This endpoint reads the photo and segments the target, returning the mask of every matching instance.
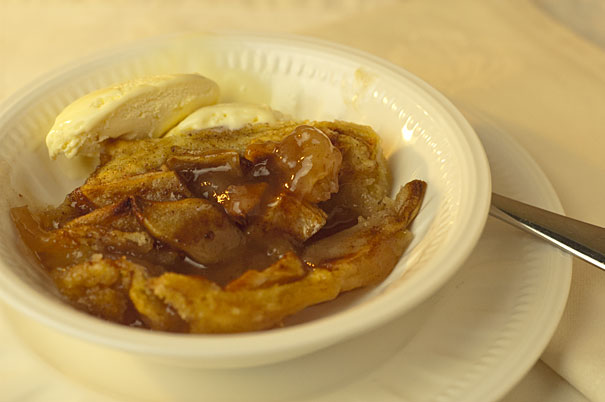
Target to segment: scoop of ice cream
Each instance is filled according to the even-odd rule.
[[[219,127],[224,127],[228,129],[233,130],[243,127],[247,124],[262,123],[272,123],[285,119],[283,114],[268,107],[269,106],[244,103],[223,103],[200,108],[182,121],[178,125],[168,132],[167,136],[171,136],[180,135],[208,128]]]
[[[101,142],[110,138],[132,139],[158,137],[164,134],[191,113],[201,107],[214,104],[219,100],[219,89],[216,83],[198,74],[172,74],[145,77],[133,80],[95,91],[80,98],[68,106],[60,113],[46,138],[46,142],[50,157],[54,158],[63,152],[68,159],[78,155],[94,155],[99,152]]]

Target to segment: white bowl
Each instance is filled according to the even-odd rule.
[[[220,83],[223,101],[249,101],[267,104],[298,119],[346,120],[370,125],[383,137],[383,147],[392,170],[395,189],[411,179],[424,179],[428,184],[427,196],[412,229],[416,237],[390,276],[378,286],[346,294],[335,301],[310,308],[288,320],[286,327],[268,331],[231,335],[177,335],[123,327],[85,315],[62,302],[47,277],[37,267],[32,256],[20,242],[7,210],[17,202],[5,191],[0,202],[0,297],[13,308],[16,325],[24,331],[35,349],[63,371],[116,392],[153,399],[158,389],[141,387],[141,372],[154,371],[152,378],[173,396],[182,391],[205,378],[204,395],[231,397],[218,377],[250,385],[248,396],[265,397],[273,375],[278,372],[293,379],[318,366],[327,367],[326,359],[313,359],[314,352],[344,342],[349,345],[369,331],[375,331],[403,314],[414,315],[412,309],[428,298],[456,271],[476,244],[486,220],[491,193],[489,168],[485,154],[471,127],[445,97],[405,70],[357,50],[312,39],[243,34],[186,34],[148,40],[66,67],[29,86],[11,99],[0,109],[0,165],[7,187],[40,203],[57,203],[83,179],[65,174],[65,163],[48,160],[43,138],[62,108],[86,92],[141,75],[178,72],[199,72]],[[129,360],[138,368],[119,370],[116,375],[90,380],[76,360],[85,353],[96,357],[86,361],[93,373]],[[81,351],[77,359],[64,357],[58,346]],[[324,374],[315,383],[342,380],[343,376]],[[273,398],[293,394],[294,388],[284,387],[282,394],[271,388]],[[403,334],[391,343],[398,346],[406,338]],[[315,388],[309,382],[298,390]],[[331,361],[342,368],[346,362]],[[181,373],[176,382],[173,373]]]

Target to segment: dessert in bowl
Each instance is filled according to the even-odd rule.
[[[200,381],[200,376],[211,380],[204,388],[206,393],[229,393],[216,377],[237,378],[246,383],[267,381],[277,372],[294,378],[315,365],[344,365],[329,352],[347,344],[413,310],[447,280],[470,253],[486,220],[490,193],[489,170],[483,150],[469,125],[445,98],[412,75],[379,59],[339,46],[301,38],[281,38],[250,35],[183,35],[148,41],[69,67],[35,84],[12,99],[2,111],[0,131],[6,145],[0,156],[6,163],[8,183],[17,194],[41,204],[57,205],[66,194],[83,183],[83,176],[77,174],[73,161],[49,159],[43,139],[57,116],[69,103],[99,88],[143,76],[172,73],[201,73],[219,84],[221,102],[249,102],[265,104],[297,121],[346,121],[370,126],[379,134],[392,177],[391,196],[406,183],[418,178],[428,183],[422,207],[411,228],[414,238],[384,281],[312,307],[283,320],[283,327],[237,334],[173,334],[119,326],[78,312],[65,302],[22,243],[8,215],[8,209],[23,203],[18,197],[3,200],[2,235],[5,240],[1,250],[0,294],[14,309],[18,328],[35,328],[40,337],[29,337],[35,349],[57,366],[73,375],[78,363],[53,352],[59,343],[97,357],[96,372],[120,359],[136,362],[139,378],[145,370],[165,373],[161,378],[173,378],[164,385],[175,390]],[[129,389],[127,372],[121,385],[114,379],[96,378],[96,384],[136,396],[135,384]]]

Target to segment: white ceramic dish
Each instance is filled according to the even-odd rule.
[[[9,100],[0,114],[0,160],[8,161],[11,187],[40,203],[56,203],[82,180],[65,176],[62,164],[48,161],[42,139],[60,110],[76,98],[97,88],[137,76],[167,72],[201,72],[219,83],[224,101],[236,100],[263,103],[300,119],[341,119],[371,125],[381,134],[396,186],[415,178],[427,180],[429,187],[422,210],[413,227],[416,238],[389,278],[375,288],[349,294],[335,301],[309,310],[289,321],[290,325],[277,330],[226,336],[188,336],[142,331],[110,324],[79,313],[58,300],[54,289],[36,267],[30,255],[24,250],[6,213],[8,203],[4,200],[0,217],[0,260],[0,296],[31,321],[31,325],[66,347],[81,345],[84,352],[97,355],[98,366],[111,365],[112,358],[145,358],[160,362],[168,369],[186,370],[192,367],[201,369],[232,368],[237,370],[292,359],[370,331],[409,311],[433,293],[452,276],[474,247],[486,220],[490,193],[489,167],[483,149],[468,123],[444,97],[409,73],[369,55],[335,45],[308,39],[229,34],[225,35],[180,35],[143,42],[69,67],[38,82]],[[67,371],[76,367],[64,361],[59,363]],[[43,347],[52,348],[52,342],[46,341]]]
[[[566,301],[571,279],[571,257],[496,220],[489,220],[474,252],[451,280],[432,297],[436,300],[429,319],[421,323],[414,339],[398,350],[380,367],[373,369],[349,383],[298,402],[385,401],[399,402],[452,401],[487,402],[499,400],[529,369],[541,353],[555,329]],[[104,402],[124,401],[83,388],[40,362],[20,340],[26,339],[21,332],[11,333],[8,321],[0,318],[0,387],[6,402],[71,401]],[[539,168],[526,152],[489,122],[475,115],[471,120],[483,143],[490,161],[495,191],[515,197],[558,212],[562,210],[556,194]],[[378,331],[365,337],[365,348],[378,344],[390,336],[388,332]],[[371,363],[361,359],[360,365],[365,367]],[[175,395],[165,395],[165,400],[176,399]],[[141,370],[141,375],[147,375],[147,370]],[[33,339],[32,345],[41,343]],[[398,320],[408,321],[407,316]]]

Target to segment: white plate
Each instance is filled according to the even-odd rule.
[[[424,323],[413,340],[400,350],[382,366],[350,384],[310,399],[315,402],[370,401],[392,402],[453,401],[495,401],[504,395],[535,363],[554,331],[564,308],[571,280],[571,257],[503,223],[490,219],[476,249],[460,271],[434,296],[435,302],[430,318]],[[0,322],[0,385],[4,402],[64,401],[110,402],[116,400],[84,388],[59,375],[34,357],[12,333],[4,321]],[[490,122],[475,115],[470,118],[486,149],[490,161],[495,191],[559,212],[563,209],[550,183],[530,156],[508,136],[498,131]],[[367,342],[378,342],[388,334],[378,332]]]

